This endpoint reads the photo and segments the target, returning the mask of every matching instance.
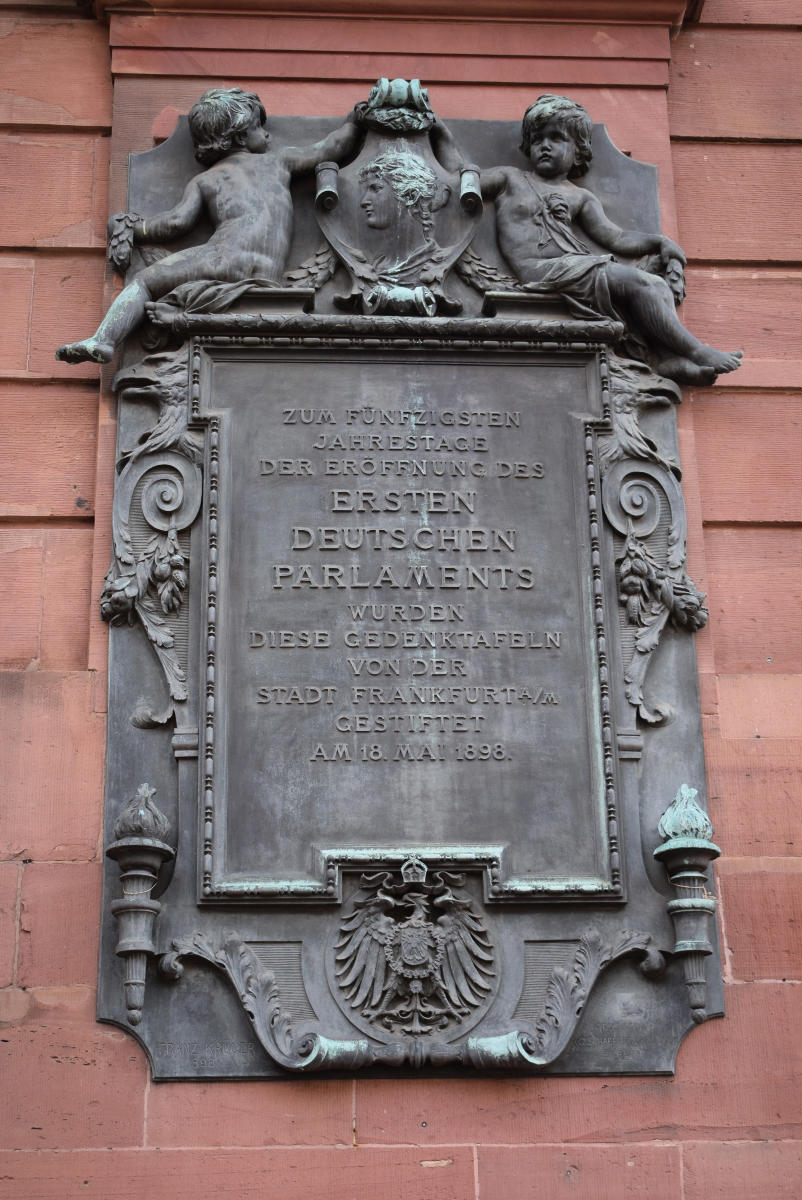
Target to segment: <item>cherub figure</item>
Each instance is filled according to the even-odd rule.
[[[189,125],[196,157],[207,169],[190,179],[180,202],[171,210],[143,220],[133,214],[118,214],[109,221],[110,254],[121,271],[127,268],[134,242],[164,243],[190,232],[204,213],[214,228],[206,243],[181,250],[145,267],[114,301],[93,336],[58,348],[55,358],[70,362],[90,361],[110,362],[116,348],[146,317],[146,307],[182,284],[204,280],[232,283],[250,279],[277,283],[281,280],[292,233],[292,202],[290,187],[293,175],[311,170],[321,161],[342,159],[355,145],[360,132],[352,116],[327,138],[307,148],[288,147],[270,153],[266,111],[257,95],[235,88],[208,90],[189,111]]]
[[[739,368],[743,352],[723,352],[701,343],[680,322],[674,310],[684,294],[681,266],[686,262],[682,249],[669,238],[658,234],[623,230],[607,217],[597,197],[572,181],[586,172],[591,159],[592,121],[584,108],[568,98],[545,94],[526,110],[522,124],[522,150],[531,161],[532,171],[504,165],[481,172],[482,196],[496,201],[497,236],[500,249],[527,291],[563,294],[575,308],[616,317],[647,346],[652,365],[659,374],[683,384],[711,384],[719,374]],[[443,124],[437,123],[438,157],[450,170],[462,166],[460,154]],[[630,258],[653,256],[672,282],[672,287],[659,275],[617,261],[614,254]],[[611,253],[596,254],[574,234],[574,225]]]

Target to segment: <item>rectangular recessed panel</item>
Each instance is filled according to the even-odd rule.
[[[219,457],[207,474],[207,506],[215,504],[214,603],[214,714],[206,746],[213,748],[213,894],[227,888],[316,887],[322,861],[392,848],[499,865],[501,888],[513,878],[529,889],[611,888],[606,793],[599,672],[600,584],[592,604],[595,473],[586,449],[600,401],[588,392],[587,360],[473,361],[442,353],[372,359],[366,355],[269,357],[263,362],[218,356],[208,372],[205,411],[217,413]]]

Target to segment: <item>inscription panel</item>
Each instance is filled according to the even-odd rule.
[[[238,356],[236,350],[210,350],[204,360],[201,416],[211,417],[213,454],[206,473],[207,641],[213,684],[199,784],[206,797],[203,893],[209,897],[335,898],[339,866],[421,856],[487,867],[490,896],[616,894],[609,838],[613,786],[611,758],[604,755],[604,713],[599,680],[604,618],[598,557],[591,425],[603,414],[591,356],[510,356],[494,361],[442,353],[376,358],[365,353],[319,354]]]

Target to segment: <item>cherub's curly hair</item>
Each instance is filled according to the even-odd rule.
[[[550,94],[542,94],[525,112],[522,123],[522,140],[520,148],[528,159],[534,134],[552,119],[556,119],[564,125],[575,144],[575,161],[568,173],[568,178],[575,178],[585,174],[592,159],[591,139],[593,125],[589,114],[583,106],[567,98]]]
[[[261,123],[265,124],[267,117],[265,109],[257,94],[244,92],[240,87],[210,89],[193,105],[188,116],[191,135],[193,140],[196,159],[205,165],[211,165],[229,151],[234,144],[244,145],[247,132],[255,114],[259,116]]]
[[[426,235],[430,236],[433,228],[432,209],[438,194],[438,182],[434,173],[421,157],[408,151],[394,151],[390,150],[379,155],[360,171],[360,181],[364,182],[373,175],[389,183],[399,202],[407,207],[412,215],[420,222]]]

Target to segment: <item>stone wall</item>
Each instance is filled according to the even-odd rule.
[[[796,0],[707,0],[700,21],[670,35],[668,24],[536,23],[509,4],[492,19],[402,16],[414,6],[393,3],[394,17],[168,15],[121,9],[96,19],[80,4],[32,3],[0,7],[2,173],[0,383],[4,417],[0,437],[0,680],[4,712],[0,730],[0,1058],[3,1062],[0,1191],[2,1200],[220,1196],[402,1200],[552,1200],[569,1195],[594,1200],[797,1197],[800,985],[799,682],[800,453],[799,332],[800,205],[798,7]],[[440,115],[515,119],[540,90],[564,91],[585,103],[621,148],[660,167],[664,227],[690,254],[685,321],[706,341],[746,351],[742,371],[687,397],[679,413],[693,578],[709,593],[710,625],[697,639],[706,727],[711,812],[724,856],[717,868],[728,1017],[693,1031],[680,1050],[675,1078],[621,1078],[152,1084],[143,1052],[128,1034],[93,1021],[100,874],[106,635],[96,601],[109,556],[109,508],[114,452],[114,402],[96,368],[56,364],[53,347],[93,329],[104,297],[105,214],[124,205],[125,156],[168,134],[178,113],[214,82],[243,83],[281,114],[345,113],[379,74],[421,76]],[[615,18],[632,5],[609,2],[584,7]],[[554,17],[546,3],[518,6]]]

